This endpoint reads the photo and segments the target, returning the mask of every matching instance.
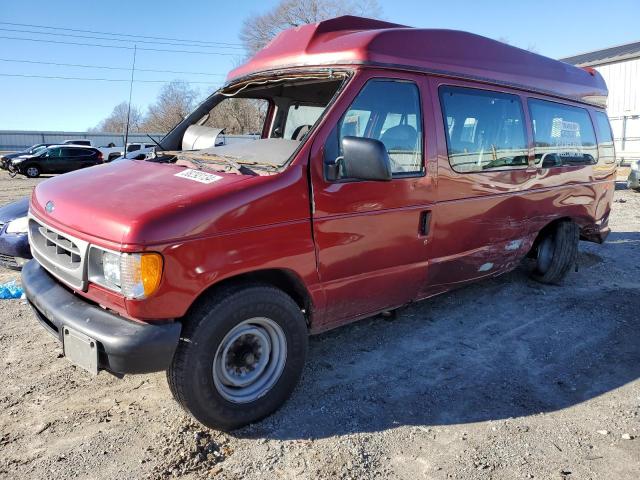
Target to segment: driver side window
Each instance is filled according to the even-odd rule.
[[[376,139],[384,144],[389,155],[393,174],[398,176],[409,175],[421,175],[423,171],[422,150],[423,141],[420,99],[417,85],[409,81],[382,79],[374,79],[367,82],[340,121],[337,128],[338,148],[342,156],[342,139],[346,136],[352,136]]]
[[[61,157],[62,149],[60,148],[52,148],[46,153],[46,157],[52,158],[56,158]]]

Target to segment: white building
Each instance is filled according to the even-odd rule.
[[[605,78],[609,91],[607,111],[610,119],[616,143],[616,152],[618,160],[624,162],[634,159],[640,159],[640,41],[581,54],[561,59],[561,61],[578,66],[589,66],[594,68]]]

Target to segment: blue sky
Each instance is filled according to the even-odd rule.
[[[44,30],[7,24],[15,23],[129,34],[239,44],[238,35],[243,19],[254,13],[264,11],[278,2],[274,0],[224,2],[209,0],[191,0],[179,2],[141,0],[133,1],[113,0],[106,2],[31,0],[21,2],[4,0],[0,7],[0,36],[75,42],[84,45],[71,45],[0,38],[0,129],[27,130],[84,130],[95,125],[119,103],[128,99],[129,87],[127,82],[60,80],[2,76],[7,74],[126,79],[129,75],[128,71],[8,62],[14,60],[131,68],[132,50],[93,47],[85,43],[108,43],[100,40],[17,32],[12,30]],[[424,0],[380,0],[384,19],[417,27],[459,29],[506,40],[519,47],[532,47],[539,53],[554,58],[639,40],[640,1],[636,0],[521,0],[517,2],[465,0],[434,1]],[[165,80],[180,79],[192,82],[204,94],[213,91],[225,73],[240,61],[243,55],[242,50],[231,48],[200,48],[138,43],[139,47],[214,52],[224,55],[215,55],[138,51],[136,68],[162,71],[135,73],[138,80]],[[135,83],[132,103],[143,109],[155,99],[161,83]],[[209,75],[168,73],[167,70],[213,74]],[[73,35],[92,35],[69,31],[58,32]],[[133,46],[125,42],[116,42],[124,46]]]

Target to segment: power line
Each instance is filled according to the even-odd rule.
[[[26,64],[49,65],[56,66],[73,67],[97,69],[115,70],[124,71],[130,71],[130,68],[99,65],[74,64],[26,60],[10,59],[0,58],[0,62],[22,63]],[[179,74],[194,75],[217,76],[227,76],[223,73],[211,73],[197,72],[179,71],[165,70],[143,69],[138,68],[135,70],[139,72],[162,73],[168,73]]]
[[[10,77],[31,78],[51,79],[66,80],[93,81],[120,82],[130,82],[130,79],[119,79],[97,78],[79,77],[57,76],[42,75],[22,74],[18,74],[0,73],[0,76]],[[134,82],[143,83],[169,83],[173,80],[133,80]],[[183,83],[194,84],[220,85],[214,82],[196,81],[185,81]]]
[[[127,34],[108,32],[104,32],[89,30],[77,29],[39,25],[18,23],[6,22],[0,22],[0,24],[16,26],[38,28],[86,33],[113,36],[122,36],[138,38],[142,38],[160,40],[166,40],[182,42],[217,45],[236,46],[242,47],[242,44],[236,43],[218,42],[214,42],[198,40],[151,36]]]
[[[64,33],[46,32],[41,32],[34,30],[12,29],[0,27],[0,31],[4,31],[18,33],[58,36],[78,38],[85,38],[98,40],[102,40],[110,42],[117,41],[117,42],[142,43],[156,45],[167,45],[193,47],[229,49],[238,49],[242,50],[242,47],[217,45],[202,45],[190,43],[179,43],[156,41],[133,39],[123,39],[99,37],[88,35],[80,35]]]
[[[119,49],[133,50],[135,47],[124,46],[108,45],[74,42],[69,42],[45,39],[35,39],[16,37],[4,36],[0,36],[0,39],[18,40],[23,41],[60,44],[97,47]],[[207,52],[197,51],[175,50],[145,48],[139,47],[136,49],[140,50],[160,52],[180,53],[193,54],[212,55],[227,56],[237,56],[239,53]]]

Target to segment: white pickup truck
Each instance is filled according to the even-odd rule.
[[[70,139],[64,141],[63,144],[68,145],[77,145],[90,146],[96,148],[102,152],[105,162],[109,162],[123,155],[124,151],[124,147],[117,147],[114,143],[110,143],[106,146],[102,146],[98,147],[93,145],[92,141],[87,139]]]

